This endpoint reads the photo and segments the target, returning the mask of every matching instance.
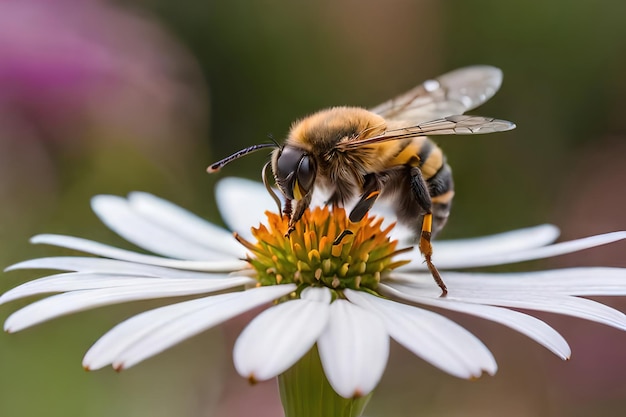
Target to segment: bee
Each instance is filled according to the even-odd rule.
[[[310,204],[314,189],[319,187],[327,192],[329,204],[342,206],[354,199],[358,200],[349,213],[350,222],[356,223],[363,219],[379,197],[388,199],[394,208],[398,221],[413,230],[422,255],[443,296],[447,295],[447,289],[433,261],[431,241],[441,230],[447,222],[454,193],[452,172],[441,149],[427,136],[479,134],[506,131],[515,128],[515,124],[508,121],[479,116],[462,115],[489,100],[501,86],[502,71],[492,66],[471,66],[458,69],[427,81],[403,94],[368,110],[360,107],[334,107],[319,111],[294,123],[283,145],[263,144],[248,147],[210,166],[207,171],[211,173],[243,155],[268,147],[274,147],[271,159],[262,169],[262,176],[266,187],[282,211],[289,217],[289,234]],[[285,199],[284,207],[272,189],[267,177],[268,167],[271,167],[275,183]],[[334,242],[339,243],[350,231],[346,230]]]

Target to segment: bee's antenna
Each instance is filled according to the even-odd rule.
[[[282,148],[280,144],[276,141],[272,133],[270,133],[267,135],[268,139],[269,139],[274,143],[277,148]]]
[[[262,149],[271,147],[274,148],[278,145],[266,143],[251,146],[247,148],[241,150],[213,164],[208,167],[207,170],[208,173],[214,173],[218,171],[223,167],[234,160],[253,152]]]
[[[269,182],[267,172],[271,165],[271,161],[268,161],[263,167],[261,173],[262,171],[262,179],[265,186],[268,192],[273,199],[277,205],[279,214],[282,213],[282,208],[281,201],[272,188]]]

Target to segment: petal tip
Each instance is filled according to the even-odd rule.
[[[42,234],[32,236],[29,240],[29,243],[33,244],[37,244],[41,240]]]
[[[357,399],[361,398],[365,395],[367,395],[360,389],[356,389],[353,394],[352,397],[352,399]]]

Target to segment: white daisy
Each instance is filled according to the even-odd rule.
[[[96,196],[91,207],[107,226],[131,242],[160,256],[138,253],[79,238],[49,234],[32,237],[32,243],[54,245],[88,253],[99,257],[65,256],[34,259],[13,265],[7,269],[50,269],[69,271],[28,282],[1,295],[0,303],[39,294],[57,293],[18,310],[6,320],[5,330],[15,332],[59,316],[101,306],[136,300],[196,295],[204,297],[172,304],[131,317],[102,336],[85,355],[83,363],[88,370],[111,365],[117,369],[128,368],[190,337],[252,309],[275,302],[250,322],[234,344],[234,364],[239,373],[250,380],[265,380],[281,375],[316,345],[326,377],[336,392],[346,399],[367,395],[376,387],[387,365],[390,337],[431,364],[455,376],[468,379],[496,372],[497,366],[492,354],[477,337],[445,316],[416,306],[424,305],[466,313],[503,324],[522,333],[565,360],[571,354],[568,344],[559,333],[540,319],[510,308],[553,312],[578,317],[626,330],[626,316],[615,309],[579,296],[626,295],[626,269],[597,267],[514,273],[470,273],[450,271],[458,268],[497,265],[554,256],[626,239],[626,232],[615,232],[552,245],[559,233],[555,227],[546,225],[475,239],[435,242],[434,259],[449,289],[447,297],[440,298],[440,289],[423,267],[419,252],[400,249],[390,235],[390,226],[371,216],[362,221],[355,233],[334,246],[331,242],[348,225],[344,211],[317,207],[306,214],[288,239],[284,219],[269,213],[264,221],[262,211],[273,204],[261,184],[229,178],[218,185],[218,202],[226,223],[235,231],[236,241],[230,233],[166,201],[145,193],[131,193],[128,198]],[[399,229],[391,235],[401,239],[406,235]],[[266,222],[252,231],[248,227]]]

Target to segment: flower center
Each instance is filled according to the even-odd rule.
[[[235,233],[235,238],[254,254],[248,260],[257,273],[257,278],[261,286],[289,283],[303,284],[309,286],[324,286],[339,290],[347,288],[376,290],[382,275],[402,265],[407,264],[408,260],[392,261],[394,256],[412,248],[396,250],[397,242],[389,239],[388,234],[395,224],[381,229],[383,219],[367,216],[358,223],[350,223],[343,208],[316,207],[312,210],[307,209],[290,234],[286,236],[289,221],[287,217],[266,211],[269,224],[250,229],[257,242],[252,244]]]

